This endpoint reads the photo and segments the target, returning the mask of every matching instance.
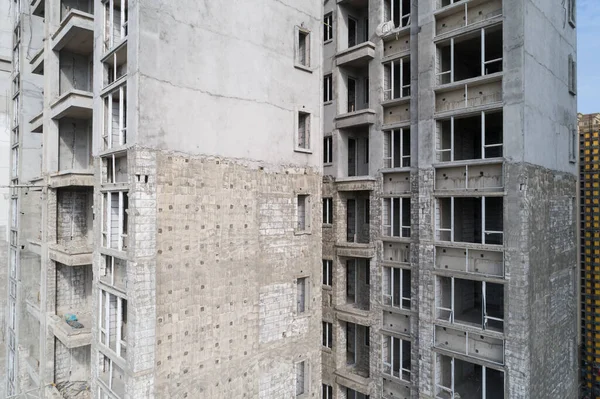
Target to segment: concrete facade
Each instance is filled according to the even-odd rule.
[[[322,4],[314,0],[298,6],[289,1],[269,0],[260,5],[121,0],[56,1],[22,1],[10,20],[13,27],[20,27],[20,68],[12,74],[30,89],[22,92],[12,128],[19,128],[18,180],[12,180],[19,219],[15,230],[16,325],[8,326],[17,346],[7,365],[9,394],[31,392],[43,397],[88,398],[316,397],[321,388],[320,333],[321,185],[321,55],[319,43]],[[74,314],[82,327],[76,329],[65,320]]]
[[[323,274],[331,268],[331,277],[323,281],[323,318],[333,329],[332,345],[323,341],[323,393],[325,398],[409,398],[577,398],[576,311],[577,307],[576,214],[577,160],[575,76],[571,74],[571,62],[576,60],[575,18],[569,4],[525,0],[417,1],[350,0],[324,3],[324,86],[331,79],[331,93],[324,97],[323,126],[325,157],[323,192],[324,204],[331,199],[333,219],[323,225]],[[360,330],[369,332],[369,340],[362,338]]]

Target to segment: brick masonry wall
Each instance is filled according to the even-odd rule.
[[[157,221],[156,226],[156,332],[155,381],[157,397],[211,398],[216,397],[291,397],[295,392],[295,363],[306,359],[309,372],[310,396],[316,396],[321,390],[321,220],[321,177],[318,171],[296,167],[262,166],[225,159],[194,157],[156,152]],[[307,193],[310,197],[310,234],[296,232],[296,196]],[[300,277],[308,277],[307,311],[303,314],[296,314],[296,279]]]

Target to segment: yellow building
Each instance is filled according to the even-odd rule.
[[[600,114],[578,115],[578,122],[580,142],[580,198],[581,214],[580,218],[581,232],[581,356],[581,372],[584,396],[590,398],[600,398],[600,151]]]

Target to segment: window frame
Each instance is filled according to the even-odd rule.
[[[323,96],[323,101],[324,105],[328,105],[332,103],[333,101],[333,75],[334,74],[330,73],[324,75]]]
[[[323,146],[323,151],[324,157],[323,161],[324,165],[329,165],[333,164],[333,136],[329,135],[324,137]]]
[[[333,223],[333,198],[331,197],[324,197],[323,200],[323,224],[328,225],[332,225]]]
[[[294,34],[295,32],[294,41],[295,45],[294,52],[294,66],[299,69],[312,73],[311,65],[312,57],[311,58],[312,50],[312,44],[311,46],[312,38],[311,31],[303,26],[295,26]],[[304,43],[304,46],[301,45]]]
[[[297,152],[312,153],[312,113],[304,108],[297,110],[295,118],[294,146],[294,150]],[[301,134],[300,130],[302,125],[301,118],[303,118],[304,136],[301,140]]]
[[[296,315],[300,316],[307,315],[310,307],[309,306],[310,302],[309,297],[309,278],[310,277],[306,276],[296,278]],[[303,296],[300,295],[301,286],[303,291]]]
[[[297,194],[296,199],[296,220],[295,233],[311,233],[311,204],[312,202],[309,194]]]
[[[328,13],[324,15],[323,23],[324,33],[323,40],[323,44],[327,44],[333,41],[333,34],[334,32],[333,27],[334,27],[333,22],[333,11]]]
[[[332,286],[333,274],[333,260],[329,259],[322,259],[323,271],[323,285],[327,287],[331,287]]]
[[[325,348],[332,349],[333,345],[333,324],[332,322],[322,321],[322,344],[323,348]]]

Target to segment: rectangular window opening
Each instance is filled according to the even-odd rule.
[[[323,198],[323,223],[326,224],[332,224],[333,222],[333,198]]]
[[[447,197],[437,199],[436,210],[436,238],[441,241],[460,242],[494,245],[503,245],[503,197]]]
[[[308,280],[307,276],[302,278],[298,278],[296,282],[297,294],[297,314],[303,314],[306,312],[308,303],[307,299],[308,291]]]
[[[326,43],[332,40],[333,38],[333,13],[330,12],[324,16],[324,43]]]
[[[323,145],[323,154],[324,158],[323,160],[324,164],[329,164],[333,163],[333,141],[332,136],[328,136],[324,138]]]
[[[300,28],[298,31],[297,54],[297,60],[298,64],[306,67],[310,67],[310,32]]]
[[[411,162],[410,145],[410,128],[404,128],[387,131],[384,131],[384,168],[397,168],[410,167]]]
[[[301,149],[308,150],[310,149],[310,139],[311,123],[310,114],[305,112],[300,111],[298,114],[298,120],[297,143],[297,147]]]
[[[323,99],[324,103],[328,103],[332,101],[333,101],[333,85],[332,74],[329,74],[324,76],[324,89],[323,93],[324,97]]]
[[[297,195],[297,231],[306,231],[310,230],[310,203],[308,195]]]
[[[323,285],[327,286],[331,286],[332,284],[332,273],[333,260],[324,259],[322,260],[323,268]]]
[[[404,197],[400,198],[383,198],[383,233],[385,236],[406,238],[410,238],[411,234],[411,199],[408,197]]]
[[[384,305],[390,306],[401,309],[410,310],[411,306],[411,269],[406,269],[387,266],[383,268],[383,301]]]
[[[332,338],[333,334],[332,329],[332,323],[323,321],[322,324],[322,345],[327,348],[332,348]]]

